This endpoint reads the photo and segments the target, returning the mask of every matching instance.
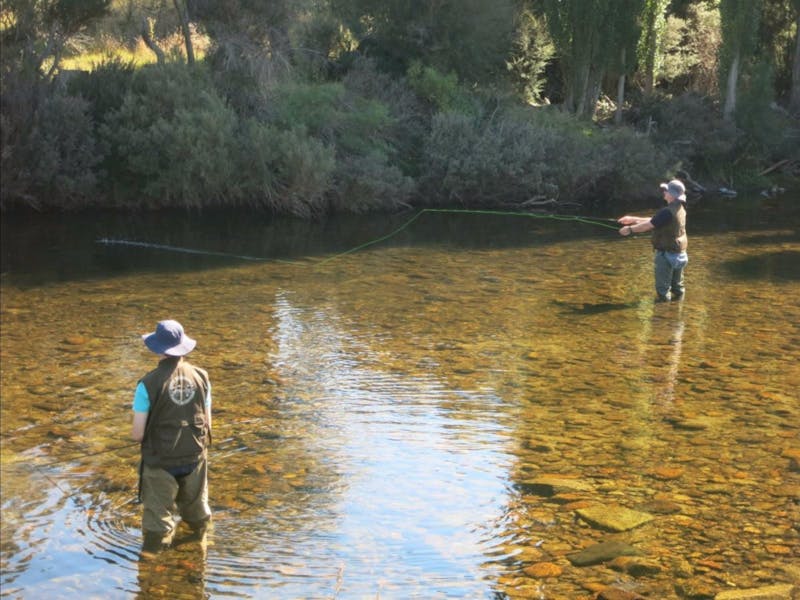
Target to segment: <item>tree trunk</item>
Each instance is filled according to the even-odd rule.
[[[792,71],[792,83],[790,105],[793,112],[800,115],[800,10],[796,20],[796,45],[795,54]]]
[[[192,66],[195,62],[195,58],[189,25],[188,7],[180,0],[173,0],[174,5],[177,12],[181,27],[182,34],[184,39],[187,56],[187,63]]]
[[[727,80],[726,93],[723,111],[723,118],[727,121],[731,121],[735,112],[736,104],[736,93],[737,89],[740,55],[738,51],[732,60]]]
[[[165,61],[165,56],[163,51],[152,39],[150,22],[147,17],[143,17],[141,34],[144,41],[148,48],[155,53],[158,65],[163,65]]]
[[[626,51],[624,47],[621,51],[621,73],[618,79],[617,88],[617,103],[614,120],[617,125],[622,124],[622,114],[624,102],[626,77],[625,73],[626,67]]]

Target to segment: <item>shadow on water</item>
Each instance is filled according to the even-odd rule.
[[[761,255],[727,261],[722,264],[730,277],[746,280],[754,280],[765,279],[777,281],[800,281],[800,250],[786,250],[784,251],[772,252]]]
[[[601,314],[614,311],[636,308],[640,305],[639,301],[620,303],[574,303],[557,300],[553,300],[552,303],[557,306],[562,308],[564,314],[581,315],[590,315]]]

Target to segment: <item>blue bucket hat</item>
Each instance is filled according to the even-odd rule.
[[[157,324],[155,332],[148,334],[142,335],[143,340],[148,349],[157,354],[161,354],[171,356],[182,356],[187,354],[193,350],[196,345],[196,341],[185,334],[182,325],[178,322],[174,320],[163,320]]]

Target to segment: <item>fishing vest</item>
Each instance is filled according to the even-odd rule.
[[[688,240],[685,227],[686,219],[686,212],[684,203],[676,200],[670,203],[667,207],[672,214],[672,218],[668,224],[653,230],[652,239],[652,245],[657,250],[662,250],[670,252],[682,252],[686,250],[688,246]]]
[[[161,360],[156,368],[144,376],[140,381],[146,388],[150,402],[150,407],[141,448],[143,462],[149,466],[167,468],[192,464],[205,456],[210,437],[210,429],[206,417],[205,401],[209,388],[207,372],[179,358],[167,358]]]

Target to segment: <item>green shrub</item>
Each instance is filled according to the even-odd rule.
[[[422,150],[424,141],[427,137],[430,119],[429,113],[409,86],[404,78],[395,78],[377,70],[374,61],[361,58],[354,61],[342,82],[350,94],[381,103],[387,107],[389,122],[382,130],[388,154],[388,159],[404,173],[413,176],[419,175],[421,168]]]
[[[798,123],[787,114],[779,109],[774,101],[773,84],[773,70],[766,62],[755,66],[744,83],[738,99],[735,117],[736,123],[745,134],[743,154],[755,155],[762,160],[773,161],[797,155],[797,143]]]
[[[433,120],[430,137],[426,145],[426,161],[428,168],[424,176],[424,193],[433,201],[444,204],[457,203],[468,205],[518,205],[538,196],[549,195],[554,191],[543,180],[543,165],[545,157],[545,147],[535,128],[527,123],[504,117],[484,122],[462,113],[449,112],[437,114]]]
[[[69,80],[67,87],[68,93],[84,98],[89,104],[92,116],[96,124],[102,124],[109,113],[120,108],[123,102],[133,77],[135,66],[132,61],[124,61],[118,57],[111,56],[94,66],[93,70],[79,72]]]
[[[407,70],[407,78],[410,88],[422,99],[428,103],[437,111],[443,112],[452,111],[477,114],[477,106],[473,99],[459,85],[457,75],[453,73],[444,74],[432,67],[423,65],[418,61],[414,61]]]
[[[278,212],[307,216],[323,212],[325,196],[335,167],[335,160],[333,150],[320,141],[308,136],[302,128],[289,131],[281,132],[274,138],[277,161],[276,175],[281,185],[279,197],[283,200],[283,204],[277,207]]]
[[[110,148],[109,186],[121,186],[115,190],[126,200],[135,199],[137,203],[147,207],[168,206],[197,208],[218,203],[228,197],[228,183],[235,173],[230,151],[237,125],[236,115],[216,93],[202,69],[188,69],[184,66],[169,64],[144,68],[136,73],[129,91],[120,108],[109,115],[101,129],[101,136]]]
[[[341,161],[337,169],[337,183],[335,192],[332,196],[331,208],[337,211],[355,213],[361,213],[383,211],[392,211],[402,207],[407,207],[415,187],[413,179],[405,175],[396,167],[389,165],[380,152],[366,155],[350,157]]]
[[[76,208],[95,202],[97,193],[94,169],[100,160],[87,103],[83,100],[57,93],[42,100],[35,113],[29,136],[17,150],[25,157],[24,168],[30,179],[28,203],[41,208]]]
[[[645,100],[634,116],[634,125],[641,131],[649,130],[654,144],[665,150],[674,162],[679,163],[696,179],[702,176],[725,177],[730,168],[741,132],[733,125],[722,120],[718,107],[708,98],[691,92],[675,98],[655,97]]]

